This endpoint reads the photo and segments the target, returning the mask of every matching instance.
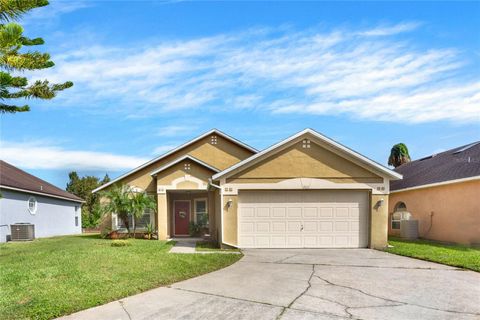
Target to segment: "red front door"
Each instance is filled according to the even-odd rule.
[[[174,235],[189,235],[190,208],[190,201],[175,201],[174,210],[174,215],[175,229]]]

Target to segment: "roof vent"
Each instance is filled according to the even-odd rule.
[[[436,154],[433,154],[431,155],[420,159],[417,161],[421,161],[425,160],[430,159],[436,156]]]
[[[40,185],[40,190],[43,191],[43,187],[44,186]]]

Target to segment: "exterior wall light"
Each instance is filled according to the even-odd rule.
[[[231,207],[233,203],[233,200],[232,199],[228,199],[227,204],[226,202],[227,208],[227,209]]]

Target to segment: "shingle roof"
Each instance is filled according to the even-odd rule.
[[[403,179],[389,182],[391,191],[414,187],[423,185],[473,177],[480,176],[480,141],[469,144],[427,157],[407,163],[395,168],[395,171],[403,175]]]
[[[0,187],[20,189],[22,190],[31,191],[35,193],[53,197],[62,198],[78,201],[83,201],[82,199],[45,181],[34,176],[0,159]]]

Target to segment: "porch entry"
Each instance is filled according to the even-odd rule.
[[[174,200],[174,235],[189,236],[189,228],[191,208],[191,204],[190,200]]]

